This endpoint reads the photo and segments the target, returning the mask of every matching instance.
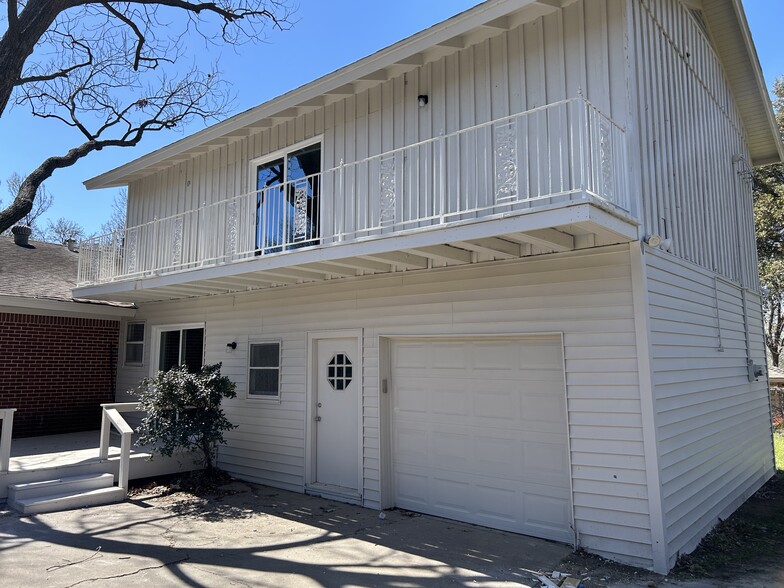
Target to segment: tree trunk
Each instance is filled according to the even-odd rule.
[[[36,44],[50,27],[60,13],[72,4],[66,0],[28,0],[22,11],[16,18],[10,16],[6,32],[0,40],[0,103],[0,117],[3,114],[9,102],[14,88],[22,75],[25,63],[34,50]]]

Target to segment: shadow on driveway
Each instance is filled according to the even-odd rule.
[[[55,587],[131,585],[180,586],[376,586],[380,587],[437,586],[495,587],[536,585],[531,572],[553,568],[570,550],[569,546],[402,511],[387,512],[382,520],[377,511],[270,488],[235,482],[223,487],[219,495],[199,497],[182,493],[75,511],[28,516],[5,513],[0,517],[0,586],[51,586]]]

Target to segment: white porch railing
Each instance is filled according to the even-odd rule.
[[[336,167],[319,173],[218,202],[81,242],[78,281],[80,286],[162,274],[321,246],[438,227],[456,221],[468,221],[497,214],[524,213],[543,205],[563,203],[592,196],[624,212],[630,211],[624,130],[583,98],[579,97],[509,116]]]
[[[2,432],[0,435],[0,473],[4,473],[9,471],[11,447],[12,439],[13,421],[14,413],[17,409],[13,408],[7,409],[0,409],[0,425],[2,425]]]
[[[111,426],[114,426],[121,435],[120,457],[117,486],[128,492],[128,487],[130,460],[130,454],[133,430],[121,416],[120,412],[133,412],[139,410],[137,403],[107,403],[102,405],[102,417],[99,452],[99,459],[106,460],[109,456]]]

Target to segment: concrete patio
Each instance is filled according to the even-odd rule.
[[[486,588],[509,586],[537,586],[533,572],[553,569],[571,550],[569,546],[402,511],[387,512],[382,519],[376,511],[256,485],[234,482],[222,487],[216,498],[204,499],[182,494],[140,497],[121,504],[27,517],[8,512],[0,512],[0,584],[3,588],[38,586],[235,586],[305,587],[318,586],[480,586]]]

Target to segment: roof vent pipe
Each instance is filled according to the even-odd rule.
[[[29,246],[28,240],[33,230],[28,226],[24,225],[17,225],[12,227],[11,231],[14,237],[15,244],[22,246]]]
[[[78,252],[76,245],[76,240],[72,238],[69,238],[64,241],[64,243],[67,247],[69,251],[74,252]]]

